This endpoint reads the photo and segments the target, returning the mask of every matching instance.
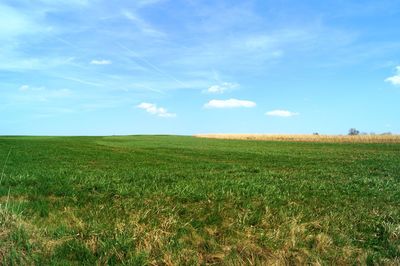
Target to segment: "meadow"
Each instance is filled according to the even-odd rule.
[[[173,136],[77,137],[22,137],[0,137],[0,265],[113,265],[117,264],[134,265],[290,265],[352,265],[357,264],[378,265],[400,265],[400,143],[345,143],[231,140]]]

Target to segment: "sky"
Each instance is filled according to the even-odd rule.
[[[338,0],[334,1],[306,0],[249,0],[243,1],[229,0],[113,0],[0,0],[0,135],[104,135],[229,133],[346,134],[351,127],[367,133],[400,132],[400,0]]]

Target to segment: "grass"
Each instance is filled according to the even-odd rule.
[[[349,143],[400,143],[400,135],[382,134],[384,135],[310,135],[294,134],[290,135],[280,134],[199,134],[195,136],[198,137],[204,138],[225,139],[251,140],[276,141],[280,141],[303,142],[316,142]]]
[[[0,264],[11,265],[53,264],[60,265],[100,264],[153,265],[186,265],[331,264],[345,265],[350,264],[400,265],[400,144],[392,143],[373,144],[357,143],[316,143],[225,140],[170,136],[128,136],[124,137],[0,137],[0,161],[5,162],[0,189]]]

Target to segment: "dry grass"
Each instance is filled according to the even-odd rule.
[[[275,141],[309,142],[323,142],[346,143],[400,143],[400,135],[358,135],[354,136],[344,135],[308,135],[294,134],[290,135],[280,134],[198,134],[194,137],[206,138],[223,139],[252,140]]]
[[[5,205],[0,203],[0,265],[31,265],[32,261],[28,255],[28,254],[32,248],[28,240],[28,235],[26,232],[20,217],[11,212],[7,206],[8,202],[7,201]]]

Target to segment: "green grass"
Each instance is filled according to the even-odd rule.
[[[164,136],[130,136],[126,137],[0,137],[0,165],[6,162],[0,186],[0,264],[13,265],[29,264],[86,265],[101,264],[152,265],[189,265],[204,264],[233,265],[273,263],[280,264],[377,264],[400,265],[400,144],[346,144],[271,142],[202,139],[190,137]]]

